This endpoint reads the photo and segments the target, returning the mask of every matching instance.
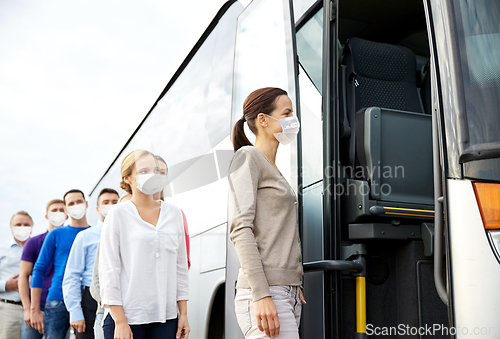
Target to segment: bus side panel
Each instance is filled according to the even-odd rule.
[[[200,336],[196,337],[190,335],[190,337],[195,338],[207,338],[210,324],[211,314],[213,304],[215,296],[219,287],[224,283],[225,279],[225,269],[219,269],[217,270],[208,272],[201,274],[200,281],[203,286],[204,292],[200,293],[198,301],[198,306],[200,309],[200,320],[203,320],[200,324]]]
[[[208,252],[206,248],[207,241],[210,240],[215,244],[221,243],[218,238],[225,239],[225,225],[216,228],[204,234],[196,236],[190,239],[191,251],[191,267],[189,272],[190,288],[190,292],[188,304],[188,317],[191,330],[190,337],[195,338],[206,338],[207,336],[211,314],[213,301],[219,287],[225,280],[225,267],[209,270],[210,263],[220,263],[220,257],[224,258],[225,253],[222,252],[218,254],[214,251]],[[220,232],[221,228],[224,232]]]
[[[190,337],[195,338],[202,338],[201,334],[204,328],[204,317],[200,316],[203,308],[199,307],[200,293],[202,283],[200,278],[201,256],[201,237],[197,236],[190,238],[190,254],[191,266],[189,272],[189,299],[187,307],[188,309],[188,318],[191,330]]]
[[[225,296],[226,303],[225,308],[225,338],[243,339],[244,337],[242,332],[237,322],[234,305],[234,301],[236,290],[236,285],[240,264],[234,246],[229,237],[229,232],[227,232],[226,253],[226,273]]]
[[[500,297],[499,291],[500,273],[499,263],[491,247],[484,229],[480,213],[471,182],[464,180],[448,180],[448,197],[450,233],[451,260],[453,295],[455,318],[455,326],[458,331],[457,338],[496,337],[500,335],[500,326],[498,320],[498,316],[500,309]]]

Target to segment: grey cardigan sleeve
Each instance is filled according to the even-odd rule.
[[[99,305],[100,303],[100,293],[99,272],[99,259],[100,247],[100,243],[99,243],[97,248],[96,255],[94,263],[94,267],[91,285],[90,288],[90,292],[92,296],[97,302]]]
[[[253,299],[255,301],[271,295],[263,266],[262,260],[254,234],[254,222],[256,210],[257,194],[260,172],[259,166],[256,161],[248,151],[240,150],[234,154],[228,177],[230,189],[229,199],[230,227],[230,238],[234,245],[244,274],[252,291]]]

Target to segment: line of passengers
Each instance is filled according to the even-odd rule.
[[[5,292],[0,290],[0,339],[26,338],[65,339],[70,326],[76,330],[77,339],[89,338],[124,339],[188,338],[190,330],[187,316],[189,249],[186,218],[180,209],[162,200],[161,195],[167,184],[167,164],[162,158],[146,150],[136,150],[128,154],[121,163],[121,188],[128,194],[120,199],[114,189],[102,189],[96,202],[101,221],[94,227],[89,226],[86,217],[87,204],[83,191],[69,190],[61,200],[53,200],[47,205],[48,232],[29,240],[33,223],[27,212],[19,212],[12,218],[11,227],[14,238],[11,247],[0,251],[0,288],[4,279]],[[276,155],[279,144],[289,144],[296,138],[300,125],[286,91],[268,86],[252,92],[243,103],[243,115],[234,126],[233,135],[234,156],[229,169],[229,231],[241,265],[236,287],[235,310],[240,328],[247,339],[270,338],[297,339],[302,307],[305,301],[302,291],[303,274],[298,226],[298,203],[296,194],[276,166]],[[244,132],[245,123],[256,137],[255,146],[250,143]],[[16,275],[20,261],[22,262],[19,280]],[[28,279],[32,273],[31,298]],[[61,227],[65,222],[69,214],[69,225]],[[24,308],[24,324],[20,330]]]
[[[46,233],[31,237],[33,221],[28,212],[20,211],[13,216],[10,223],[12,238],[8,246],[0,249],[0,339],[64,339],[70,337],[70,328],[74,329],[77,339],[108,338],[188,338],[189,328],[187,316],[189,250],[189,240],[186,217],[180,209],[163,200],[162,192],[166,185],[167,164],[162,158],[148,151],[132,151],[122,162],[122,180],[119,186],[127,192],[120,198],[116,189],[102,188],[97,199],[98,223],[89,227],[86,215],[88,203],[82,190],[73,189],[65,193],[63,199],[54,199],[47,204],[45,216],[49,223]],[[146,276],[157,276],[147,281]]]

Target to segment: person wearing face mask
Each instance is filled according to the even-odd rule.
[[[183,211],[181,210],[183,216],[184,230],[185,234],[186,246],[188,264],[188,268],[189,270],[191,265],[190,256],[190,240],[189,235],[188,224],[187,219]],[[157,155],[156,156],[158,162],[160,170],[160,174],[164,174],[166,175],[168,171],[168,167],[165,160],[161,157]],[[158,193],[154,194],[153,196],[155,200],[160,200],[164,201],[164,195],[163,190]]]
[[[301,258],[301,250],[298,226],[298,207],[297,196],[287,181],[278,170],[275,160],[279,144],[289,144],[295,139],[300,127],[299,121],[293,114],[292,103],[285,90],[277,88],[262,88],[251,93],[246,99],[243,106],[243,117],[235,124],[233,132],[233,143],[235,152],[230,166],[228,178],[230,186],[229,210],[230,238],[234,244],[241,266],[236,286],[235,307],[238,323],[246,338],[276,338],[297,339],[302,305],[305,301],[301,291],[303,272]],[[244,122],[256,136],[255,147],[250,143],[244,133]]]
[[[31,325],[41,333],[44,333],[46,339],[64,339],[69,329],[69,313],[64,302],[62,290],[62,285],[64,273],[68,257],[74,240],[78,233],[90,227],[87,222],[86,217],[86,210],[88,206],[83,192],[77,189],[73,189],[65,193],[63,199],[65,211],[70,217],[70,221],[69,225],[52,230],[46,237],[39,256],[33,269],[31,295]],[[40,300],[44,279],[48,272],[51,262],[54,267],[54,272],[51,285],[47,296],[44,313],[40,309]]]
[[[99,262],[100,244],[99,242],[96,252],[95,256],[94,265],[90,290],[91,295],[98,305],[95,317],[94,328],[94,335],[95,339],[104,339],[104,335],[102,326],[104,318],[104,309],[101,304],[100,293],[99,270]],[[122,203],[131,199],[132,195],[127,193],[119,198],[118,203]]]
[[[24,321],[22,325],[22,339],[40,339],[44,336],[31,326],[31,307],[29,279],[32,273],[33,267],[38,257],[47,234],[52,230],[56,228],[61,227],[68,218],[67,214],[64,211],[64,204],[62,200],[58,199],[53,199],[47,205],[45,218],[50,222],[46,232],[31,238],[26,242],[21,259],[21,264],[19,278],[19,290],[23,305],[24,311]],[[51,263],[43,284],[42,292],[40,300],[40,311],[43,312],[48,291],[51,284],[52,278],[54,272],[52,263]]]
[[[167,184],[167,176],[161,172],[158,160],[150,151],[138,150],[130,152],[123,160],[121,166],[122,181],[119,186],[133,196],[130,200],[117,205],[110,210],[103,225],[99,258],[99,274],[101,303],[105,310],[103,329],[105,339],[119,338],[124,339],[137,338],[154,339],[159,338],[172,339],[177,338],[188,339],[189,327],[187,316],[188,282],[188,270],[186,248],[182,214],[180,209],[167,202],[154,199],[153,195],[163,190]]]
[[[64,301],[67,308],[70,314],[70,324],[76,331],[76,339],[94,339],[94,325],[97,308],[97,303],[92,297],[90,293],[90,287],[92,278],[97,247],[99,243],[101,234],[102,226],[109,209],[118,202],[119,196],[115,190],[110,188],[105,188],[100,191],[97,200],[97,211],[100,215],[100,219],[96,225],[78,234],[75,239],[69,255],[65,271],[62,285]]]
[[[20,295],[18,291],[18,278],[20,270],[21,259],[24,245],[31,235],[33,225],[33,221],[30,215],[24,211],[20,211],[11,218],[10,225],[13,237],[7,247],[0,247],[0,338],[5,339],[17,339],[21,338],[21,330],[23,315],[23,309]]]

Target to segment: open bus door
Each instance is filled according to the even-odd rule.
[[[339,39],[339,1],[317,1],[301,18],[296,24],[299,67],[299,83],[301,102],[301,112],[302,136],[299,148],[300,157],[301,199],[301,223],[304,269],[304,292],[308,303],[303,309],[300,333],[302,338],[366,338],[366,246],[356,238],[352,241],[343,241],[342,230],[342,218],[343,212],[342,197],[345,184],[341,161],[341,141],[348,127],[339,108],[339,103],[344,99],[340,96],[339,83],[340,44]],[[349,284],[348,295],[343,287],[345,279]]]
[[[448,328],[451,322],[434,286],[434,268],[435,242],[434,225],[433,137],[429,95],[430,89],[428,71],[429,54],[424,3],[418,0],[377,2],[362,0],[318,1],[297,23],[297,39],[302,135],[299,147],[302,188],[302,238],[305,276],[304,289],[308,303],[303,310],[301,336],[305,338],[356,338],[384,336],[434,338],[447,337],[446,330],[430,335],[422,330],[437,325]]]
[[[300,118],[298,92],[296,79],[297,71],[294,35],[294,24],[291,0],[253,0],[238,17],[236,39],[234,68],[231,127],[240,119],[243,114],[242,109],[244,100],[253,90],[264,87],[278,87],[287,91],[293,105],[295,113]],[[239,268],[239,264],[234,247],[230,240],[228,231],[227,242],[226,281],[225,338],[244,338],[238,325],[234,308],[235,286]],[[297,141],[287,146],[280,146],[276,160],[279,168],[296,192],[300,184],[297,178],[297,155],[296,151]],[[252,134],[245,125],[245,132],[250,141],[254,141]]]

